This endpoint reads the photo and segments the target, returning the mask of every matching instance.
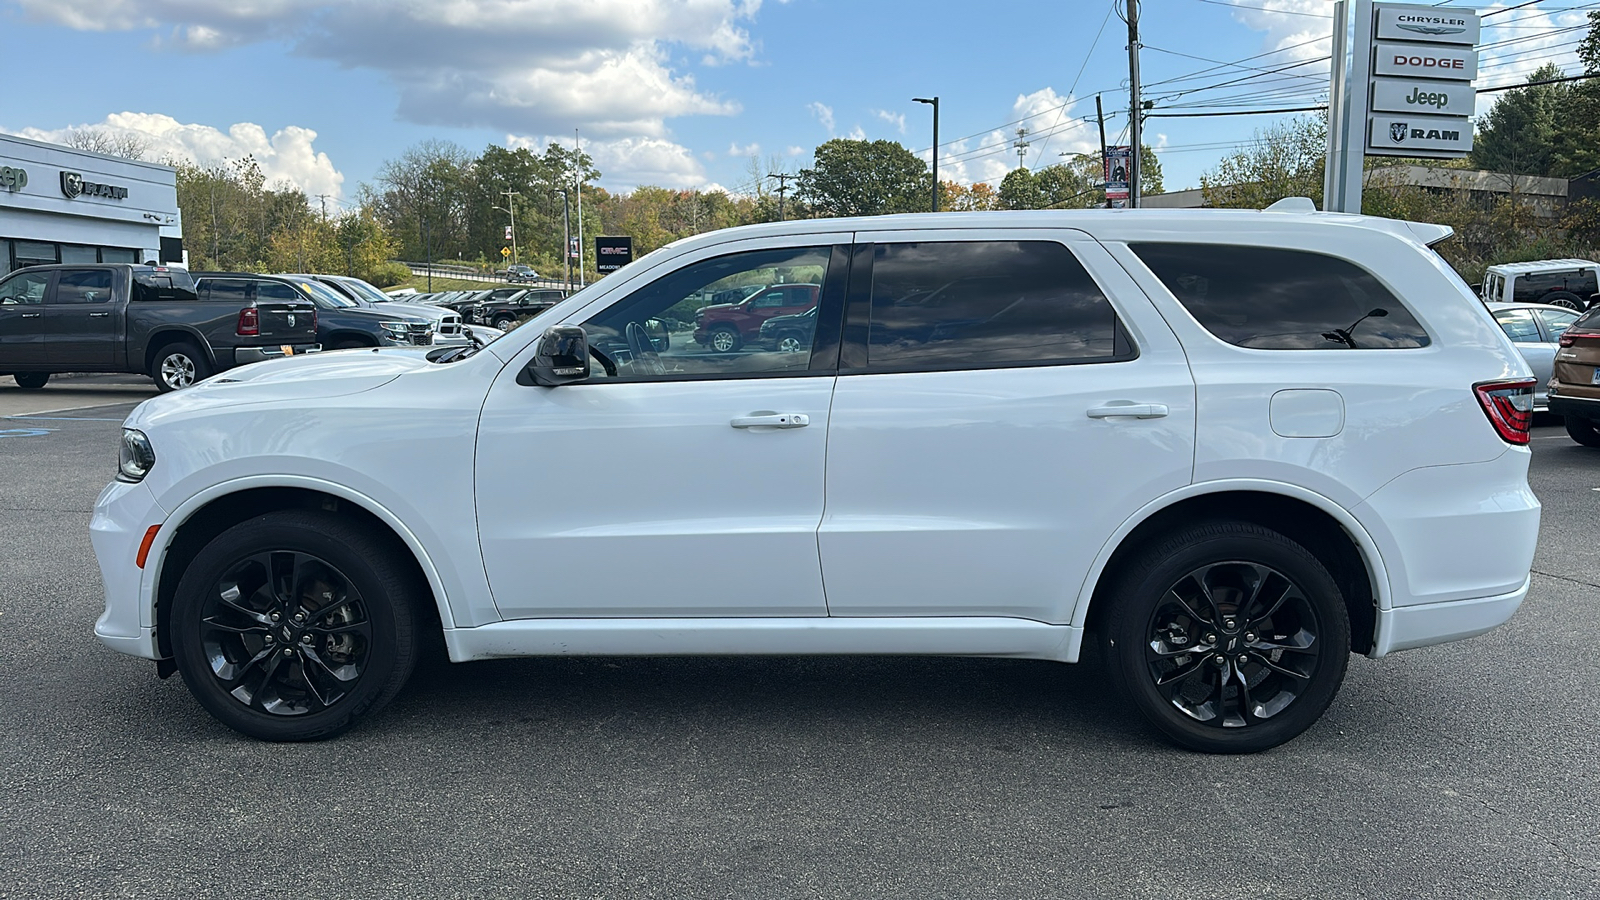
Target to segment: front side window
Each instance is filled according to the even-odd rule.
[[[1431,339],[1404,304],[1369,272],[1344,259],[1314,252],[1276,248],[1194,243],[1135,243],[1128,245],[1203,328],[1227,343],[1254,349],[1291,350],[1332,349],[1397,349],[1425,347]]]
[[[815,316],[798,323],[793,316],[762,315],[785,310],[772,307],[757,310],[741,304],[746,297],[774,284],[795,285],[798,293],[779,293],[780,297],[802,297],[810,308],[817,304],[831,257],[830,247],[802,247],[737,253],[690,264],[643,287],[583,323],[591,346],[607,363],[592,367],[595,381],[610,377],[639,378],[777,374],[808,371],[815,332]]]
[[[1495,311],[1494,317],[1508,336],[1515,342],[1532,342],[1536,343],[1541,341],[1538,325],[1530,311],[1523,308],[1515,308]]]
[[[872,369],[966,368],[1098,361],[1131,358],[1133,348],[1122,334],[1113,306],[1070,250],[1062,244],[1046,241],[972,241],[881,244],[874,251],[866,365]]]
[[[34,305],[43,303],[50,278],[48,272],[34,273],[22,272],[0,283],[0,305]]]
[[[58,276],[54,302],[75,304],[82,303],[94,304],[110,302],[112,287],[112,271],[101,269],[99,270],[65,270]]]
[[[1577,313],[1564,310],[1550,309],[1539,309],[1534,312],[1544,323],[1547,333],[1547,342],[1556,342],[1562,332],[1572,325],[1578,317]]]

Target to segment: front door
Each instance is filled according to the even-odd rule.
[[[615,303],[608,297],[573,315],[567,323],[583,325],[598,356],[589,381],[550,388],[517,382],[532,352],[529,347],[502,372],[486,400],[479,428],[475,482],[481,547],[491,590],[504,618],[826,616],[816,533],[822,514],[825,452],[848,250],[824,235],[797,249],[769,238],[666,262]],[[691,329],[697,310],[719,291],[777,280],[779,276],[826,287],[833,312],[833,339],[819,338],[812,354],[746,348],[716,354],[688,340],[653,341],[651,329]]]
[[[873,245],[853,270],[841,370],[830,421],[826,512],[819,536],[830,614],[837,616],[1003,616],[1066,624],[1093,560],[1117,528],[1142,506],[1191,480],[1195,429],[1195,388],[1177,339],[1126,274],[1087,236],[1053,230],[857,235]]]
[[[108,371],[116,367],[116,356],[119,348],[121,317],[115,314],[113,299],[113,271],[108,269],[65,269],[59,271],[54,289],[45,308],[45,329],[49,337],[44,349],[49,366],[59,371]]]
[[[13,274],[0,283],[0,372],[19,371],[38,371],[45,369],[45,301],[52,275],[50,271],[24,271]]]

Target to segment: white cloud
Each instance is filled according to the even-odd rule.
[[[785,155],[791,157],[801,156],[806,152],[805,149],[797,145],[790,145],[785,148]],[[787,0],[783,0],[783,2],[787,2]]]
[[[585,133],[606,136],[665,134],[664,120],[684,115],[732,115],[740,106],[699,90],[692,76],[675,70],[668,51],[681,48],[704,52],[703,62],[725,63],[751,60],[756,50],[744,26],[759,12],[759,0],[295,0],[13,0],[26,17],[86,31],[150,31],[158,48],[199,53],[258,41],[280,41],[303,55],[385,73],[399,89],[401,114],[414,122],[465,127],[494,127],[517,133],[549,133],[578,125]]]
[[[877,117],[894,126],[901,135],[905,134],[905,113],[894,113],[884,110],[874,109],[872,111]]]
[[[857,124],[846,136],[849,140],[858,141],[863,141],[867,139],[865,131]]]
[[[941,148],[938,173],[942,180],[966,184],[986,182],[996,187],[1019,162],[1015,145],[1020,139],[1029,143],[1025,160],[1031,170],[1065,162],[1060,154],[1072,155],[1098,151],[1098,137],[1093,125],[1086,122],[1077,110],[1079,98],[1061,97],[1049,86],[1034,92],[1017,95],[1009,112],[996,111],[994,117],[1020,121],[1027,133],[1019,137],[1014,127],[1007,131],[995,130],[978,138],[962,140]],[[922,158],[931,159],[931,153],[924,151]]]
[[[728,156],[733,157],[746,157],[759,156],[761,149],[760,143],[754,142],[742,146],[734,142],[729,145]]]
[[[624,189],[646,184],[673,188],[701,188],[708,183],[704,167],[689,148],[662,138],[646,137],[626,137],[617,139],[583,141],[582,150],[590,156],[596,166],[604,175],[608,186]],[[566,137],[546,137],[540,138],[509,136],[506,145],[512,148],[524,147],[541,154],[553,142],[571,145]]]
[[[110,115],[103,121],[54,130],[24,128],[16,133],[25,138],[61,143],[75,130],[91,128],[117,135],[135,135],[148,144],[147,158],[179,160],[210,166],[252,155],[270,184],[285,182],[312,196],[322,193],[341,198],[344,178],[326,154],[315,150],[316,131],[298,126],[284,126],[269,137],[263,127],[253,123],[235,123],[225,132],[208,125],[182,123],[164,114],[125,112]]]
[[[807,104],[807,108],[817,119],[831,137],[835,132],[835,120],[832,108],[818,101]]]

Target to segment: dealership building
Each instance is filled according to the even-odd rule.
[[[141,262],[184,263],[181,217],[177,202],[175,172],[171,167],[96,153],[0,134],[0,275],[25,266],[50,263]]]

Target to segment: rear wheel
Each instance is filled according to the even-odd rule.
[[[192,385],[212,374],[210,363],[197,347],[187,342],[178,342],[163,347],[156,353],[150,374],[161,392],[168,392]]]
[[[206,546],[184,572],[175,597],[171,620],[176,663],[194,697],[217,719],[241,733],[263,740],[298,741],[331,737],[387,703],[400,690],[414,665],[418,645],[412,617],[420,594],[407,575],[411,568],[390,543],[342,518],[320,511],[295,510],[270,513],[230,528]]]
[[[19,388],[31,390],[39,389],[45,386],[50,377],[50,373],[17,373],[13,376]]]
[[[1567,414],[1564,418],[1565,427],[1568,434],[1573,440],[1581,445],[1589,447],[1600,447],[1600,429],[1595,421]]]
[[[1587,307],[1586,303],[1577,295],[1567,291],[1557,291],[1540,298],[1540,302],[1550,305],[1558,306],[1577,311],[1584,311]]]
[[[1173,741],[1189,749],[1217,753],[1250,753],[1277,746],[1299,735],[1320,717],[1336,694],[1346,671],[1350,644],[1348,617],[1340,592],[1324,566],[1309,551],[1280,534],[1249,522],[1218,522],[1188,527],[1161,540],[1128,562],[1113,589],[1111,614],[1105,635],[1113,681],[1151,723]]]

